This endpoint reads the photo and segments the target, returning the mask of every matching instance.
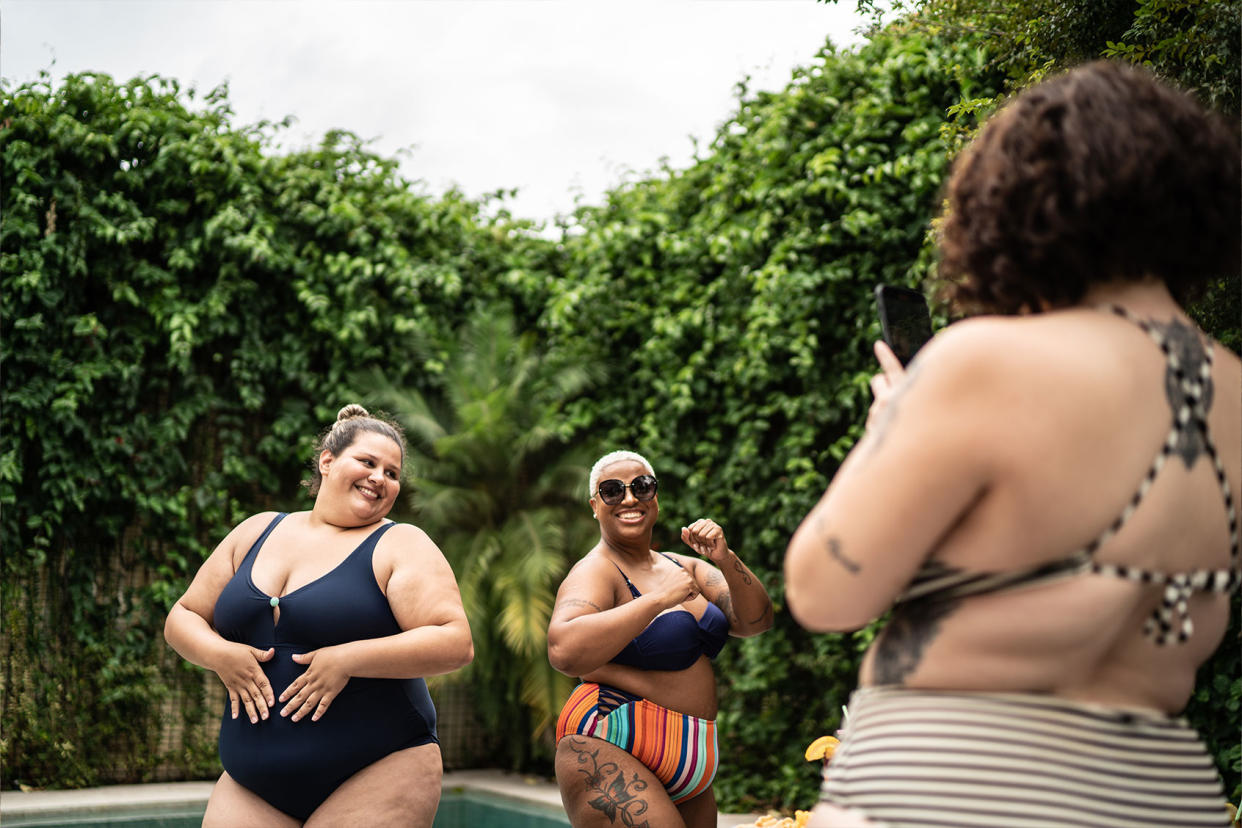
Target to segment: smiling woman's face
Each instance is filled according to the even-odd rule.
[[[384,517],[392,509],[400,489],[402,455],[400,446],[388,437],[374,432],[361,431],[353,443],[336,456],[326,451],[320,457],[320,468],[323,475],[320,496],[328,495],[354,517],[365,522]]]
[[[622,501],[615,505],[605,504],[599,495],[597,490],[590,499],[589,503],[600,524],[602,536],[632,536],[651,532],[659,513],[658,496],[646,501],[639,501],[627,486]],[[637,477],[651,473],[642,463],[626,459],[604,466],[598,480],[618,479],[624,484],[629,484]]]

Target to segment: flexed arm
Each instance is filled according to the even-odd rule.
[[[697,595],[699,589],[689,572],[671,567],[657,587],[626,603],[615,606],[606,561],[588,558],[579,562],[566,577],[558,592],[548,631],[549,660],[554,669],[567,675],[581,677],[607,663],[663,611]]]
[[[695,575],[705,597],[720,608],[729,622],[731,636],[749,637],[770,629],[774,622],[772,603],[763,585],[728,545],[722,528],[712,520],[704,518],[696,521],[681,531],[682,540],[699,555],[708,559],[712,565],[699,561],[695,562]]]

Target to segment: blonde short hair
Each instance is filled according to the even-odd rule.
[[[608,453],[599,458],[590,470],[588,485],[588,497],[595,497],[602,469],[613,463],[626,460],[636,462],[642,465],[651,475],[655,475],[652,465],[642,456],[633,451],[617,450]]]

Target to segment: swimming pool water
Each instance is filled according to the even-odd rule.
[[[570,824],[562,808],[531,802],[520,801],[510,798],[472,792],[446,793],[442,799],[432,828],[567,828]]]
[[[567,828],[569,822],[563,811],[556,807],[473,791],[445,791],[432,828]],[[87,815],[54,815],[4,818],[4,828],[200,828],[203,809],[161,809],[148,807],[129,811]]]

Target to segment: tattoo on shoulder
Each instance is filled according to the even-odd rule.
[[[851,574],[857,575],[861,570],[861,564],[847,556],[843,551],[841,543],[839,539],[835,537],[829,537],[827,543],[827,549],[829,556],[835,560]]]
[[[917,669],[926,648],[940,631],[940,622],[956,608],[959,602],[955,600],[941,601],[919,601],[899,606],[882,632],[876,644],[874,671],[875,683],[885,685],[902,685],[907,677]]]
[[[1172,410],[1176,441],[1172,449],[1189,470],[1206,449],[1204,434],[1198,424],[1199,415],[1205,418],[1213,403],[1214,385],[1208,369],[1209,357],[1201,339],[1194,329],[1174,318],[1168,323],[1147,323],[1162,337],[1169,359],[1169,365],[1166,371],[1165,387],[1167,400]]]
[[[649,808],[649,804],[642,794],[647,788],[647,783],[634,773],[628,781],[624,770],[612,761],[599,762],[599,750],[591,751],[587,740],[570,737],[566,740],[570,749],[576,756],[580,772],[585,777],[587,805],[607,817],[610,823],[619,824],[628,828],[649,828],[648,820],[639,820]]]

